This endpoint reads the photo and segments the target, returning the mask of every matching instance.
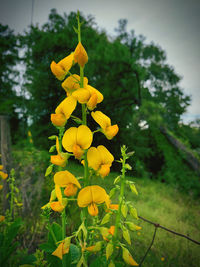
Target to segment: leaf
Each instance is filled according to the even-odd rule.
[[[122,214],[124,217],[125,218],[126,218],[128,210],[128,206],[126,204],[122,204],[121,209]]]
[[[130,213],[133,218],[139,219],[138,216],[136,208],[130,207]]]
[[[47,166],[49,167],[47,168],[45,174],[45,178],[47,176],[52,172],[53,168],[53,164],[49,165],[51,166]]]
[[[55,242],[54,245],[51,243],[45,243],[43,244],[42,244],[39,246],[41,250],[42,250],[48,253],[52,253],[55,249]]]
[[[56,147],[56,145],[54,145],[50,147],[49,151],[50,153],[55,151]]]
[[[116,191],[116,188],[112,188],[109,194],[110,199],[111,198],[115,195]]]
[[[114,181],[114,184],[118,183],[120,180],[121,176],[120,175],[116,177]]]
[[[76,245],[72,244],[71,243],[70,248],[71,260],[72,264],[73,264],[77,263],[79,258],[80,258],[81,252],[80,250]]]
[[[103,218],[101,222],[101,225],[105,224],[110,221],[111,213],[107,213]]]
[[[134,184],[129,184],[131,191],[137,195],[138,195],[137,189],[136,188]]]
[[[112,254],[113,252],[113,245],[110,241],[106,247],[106,255],[107,261]]]
[[[126,240],[129,245],[131,245],[131,241],[129,232],[127,228],[123,226],[122,225],[122,230],[123,238]]]
[[[49,136],[48,139],[53,140],[54,140],[58,137],[55,135],[51,135],[53,136]]]

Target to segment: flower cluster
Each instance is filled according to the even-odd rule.
[[[117,246],[117,234],[119,226],[121,211],[125,205],[124,198],[124,190],[121,190],[119,204],[111,204],[111,197],[112,193],[108,194],[104,188],[97,184],[95,176],[105,179],[109,174],[114,158],[108,149],[104,145],[92,146],[95,132],[102,132],[109,141],[116,136],[119,130],[118,125],[111,123],[111,119],[105,114],[97,109],[98,104],[102,102],[104,98],[101,92],[89,84],[88,78],[84,76],[84,68],[88,61],[88,56],[86,51],[81,42],[80,31],[80,23],[78,17],[78,29],[75,29],[78,35],[78,44],[73,52],[57,63],[53,60],[50,66],[52,72],[58,80],[62,81],[61,85],[66,95],[63,101],[56,107],[55,112],[51,114],[51,122],[59,131],[58,136],[51,136],[50,139],[55,140],[55,144],[50,148],[50,152],[56,150],[56,154],[50,157],[51,164],[47,169],[46,176],[50,174],[55,167],[54,182],[54,186],[48,203],[41,208],[51,208],[54,212],[61,213],[62,221],[62,240],[56,241],[56,248],[52,254],[62,260],[66,259],[64,255],[69,253],[70,243],[72,238],[78,240],[82,253],[77,266],[84,265],[87,257],[85,253],[97,252],[105,248],[106,252],[106,257],[110,266],[115,266],[111,256],[114,250]],[[66,217],[65,208],[69,203],[78,206],[82,222],[77,231],[70,236],[66,237]],[[68,169],[68,158],[73,157],[81,163],[84,169],[84,177],[76,178]],[[122,244],[122,257],[126,263],[137,267],[137,265],[126,248]],[[87,125],[87,121],[90,115],[90,120],[94,120],[98,125],[97,129],[91,130]],[[111,216],[116,215],[116,223],[108,228],[100,226],[110,221]],[[80,103],[82,110],[81,117],[76,117],[72,114]],[[71,69],[77,64],[80,66],[80,74],[71,74]],[[78,123],[77,127],[67,127],[69,118]],[[122,179],[123,187],[125,186],[125,159],[123,165]],[[124,239],[128,242],[127,231],[126,227],[122,224]],[[100,223],[98,214],[106,214]],[[137,226],[130,224],[135,231]],[[100,235],[101,241],[95,238]]]

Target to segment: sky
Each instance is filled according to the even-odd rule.
[[[118,19],[128,19],[128,25],[127,30],[129,31],[133,29],[137,35],[141,34],[146,37],[146,42],[149,43],[152,41],[160,46],[166,51],[168,64],[174,67],[176,73],[182,77],[180,84],[186,94],[191,95],[192,99],[191,104],[183,118],[186,123],[200,117],[200,88],[199,84],[200,68],[200,0],[0,0],[0,23],[6,24],[17,33],[21,33],[31,24],[31,16],[33,24],[39,23],[40,26],[47,21],[51,9],[56,8],[59,14],[63,15],[64,12],[68,14],[72,11],[80,10],[85,16],[90,15],[94,17],[97,24],[100,29],[105,29],[109,35],[114,36],[115,32],[114,30],[118,25]],[[33,5],[33,14],[32,11],[32,3]]]

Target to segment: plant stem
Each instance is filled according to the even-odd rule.
[[[62,239],[64,240],[66,236],[66,216],[65,209],[64,209],[61,216],[62,216]],[[66,259],[64,254],[63,256],[62,263],[63,267],[66,267]]]
[[[121,216],[121,209],[124,197],[125,185],[125,166],[126,160],[126,156],[125,154],[123,155],[122,168],[121,183],[119,201],[119,206],[116,218],[115,227],[114,235],[113,239],[114,251],[116,247],[116,245],[118,234],[119,225]]]

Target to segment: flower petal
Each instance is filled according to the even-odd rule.
[[[65,116],[61,113],[57,114],[51,114],[51,121],[55,126],[62,127],[66,124],[67,120]]]
[[[55,190],[56,196],[61,205],[62,205],[62,193],[59,185],[56,184],[55,186]]]
[[[66,71],[54,61],[52,61],[50,67],[52,72],[56,77],[57,79],[62,80],[64,79],[66,75]]]
[[[78,89],[72,93],[72,96],[81,104],[87,103],[90,97],[91,96],[89,91],[88,90],[84,88],[79,88],[81,89]]]
[[[113,125],[108,127],[104,130],[103,131],[108,140],[112,139],[118,132],[119,130],[117,123],[116,125]]]
[[[98,90],[93,87],[89,85],[87,85],[87,88],[91,94],[91,95],[95,93],[97,96],[97,103],[101,103],[102,102],[104,97],[103,96]]]
[[[72,96],[68,96],[70,97],[67,97],[61,102],[57,108],[56,107],[55,113],[60,114],[60,113],[65,115],[65,118],[68,120],[72,113],[75,109],[77,104],[77,100]]]
[[[73,174],[66,170],[67,171],[63,171],[57,172],[54,176],[54,182],[55,184],[60,186],[61,187],[65,187],[69,184],[71,183],[74,184],[79,188],[81,188],[81,185],[80,184]]]
[[[107,164],[111,166],[112,162],[114,161],[114,157],[113,156],[107,149],[107,148],[102,145],[101,145],[97,147],[98,152],[99,151],[101,158],[103,164]]]
[[[70,128],[65,132],[63,137],[62,140],[62,144],[66,151],[71,152],[73,152],[73,148],[74,144],[78,143],[76,142],[77,138],[76,139],[77,134],[77,130],[79,130],[75,127],[72,127]]]
[[[64,210],[64,206],[58,201],[54,201],[56,202],[51,202],[50,205],[51,209],[57,212],[62,212]]]
[[[77,144],[81,146],[82,149],[86,149],[90,147],[93,140],[93,135],[91,131],[87,126],[83,125],[82,125],[78,127],[77,134]]]
[[[98,148],[92,147],[90,147],[87,153],[88,166],[92,168],[97,171],[99,168],[101,164],[101,157],[100,152],[96,149]]]
[[[91,216],[95,216],[98,215],[98,208],[96,204],[95,203],[91,203],[88,207],[88,212]]]
[[[56,256],[62,260],[63,256],[63,248],[64,244],[65,243],[61,242],[54,252],[53,251],[52,255]]]
[[[61,68],[65,70],[66,73],[70,70],[73,64],[74,60],[74,53],[72,53],[66,57],[60,61],[59,60],[58,64]]]
[[[81,207],[85,207],[92,203],[100,204],[108,201],[108,196],[105,190],[101,187],[97,185],[91,185],[93,186],[88,186],[84,188],[79,192],[77,200],[78,202],[78,206]]]
[[[100,125],[102,129],[106,129],[107,127],[111,126],[111,122],[110,118],[100,111],[95,111],[97,112],[92,112],[91,115],[96,122]]]
[[[84,66],[88,61],[88,57],[87,53],[85,49],[81,43],[82,42],[79,42],[74,52],[74,57],[75,59],[81,67],[85,67]]]

